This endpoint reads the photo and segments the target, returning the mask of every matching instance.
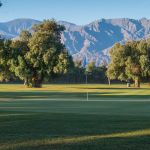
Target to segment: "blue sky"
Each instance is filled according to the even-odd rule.
[[[62,20],[74,23],[81,25],[86,24],[92,21],[103,18],[124,18],[122,17],[128,18],[139,19],[143,17],[150,19],[150,0],[0,0],[5,4],[0,9],[0,22],[8,21],[13,19],[20,18],[31,18],[39,20],[54,18],[57,20]]]

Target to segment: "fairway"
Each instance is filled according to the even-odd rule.
[[[142,85],[142,89],[137,89],[133,88],[127,89],[125,85],[89,85],[45,85],[40,89],[30,89],[26,88],[22,85],[13,85],[1,84],[0,87],[0,150],[63,150],[78,150],[80,149],[85,150],[89,149],[106,150],[146,150],[150,149],[150,87],[147,85]],[[87,101],[87,91],[89,94],[89,101]]]

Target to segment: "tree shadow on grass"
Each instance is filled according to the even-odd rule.
[[[85,89],[98,90],[150,90],[150,88],[133,88],[135,87],[127,88],[114,88],[112,87],[108,88],[110,87],[106,88],[101,88],[97,87],[99,88],[86,87],[80,87],[77,89]]]
[[[64,137],[48,139],[35,140],[25,141],[17,143],[7,144],[3,144],[0,148],[0,150],[4,149],[7,150],[13,148],[13,150],[24,150],[26,149],[31,150],[29,149],[35,150],[33,149],[39,150],[58,149],[62,149],[66,150],[71,149],[73,150],[78,149],[86,149],[84,148],[93,149],[99,149],[108,150],[113,149],[115,150],[120,149],[124,150],[127,149],[131,150],[133,149],[138,150],[149,149],[150,131],[150,129],[142,129],[144,130],[128,131],[129,132],[115,133],[108,134],[92,135],[81,136],[71,137]]]
[[[46,99],[69,100],[81,99],[81,100],[86,98],[87,96],[87,92],[80,92],[82,93],[76,92],[72,92],[74,93],[68,92],[0,92],[0,101],[4,102],[2,101],[6,100],[6,102],[8,98],[8,100],[15,99],[36,99]],[[150,95],[140,95],[142,94],[134,95],[130,95],[119,92],[111,92],[107,91],[109,92],[90,92],[88,93],[89,99],[93,100],[95,99],[99,100],[104,99],[150,99]]]
[[[44,98],[42,99],[49,99],[47,98],[53,99],[51,98],[58,99],[71,99],[69,100],[76,98],[74,99],[79,98],[85,98],[87,93],[85,92],[80,93],[78,92],[70,93],[72,92],[0,92],[0,97],[1,99],[5,98],[24,99],[36,99],[36,98],[40,99]],[[110,92],[101,92],[100,95],[103,94],[113,94]],[[96,98],[97,97],[99,97],[99,95],[96,95],[98,93],[95,93]],[[88,94],[92,96],[92,94],[90,93]],[[94,92],[93,95],[94,97]]]

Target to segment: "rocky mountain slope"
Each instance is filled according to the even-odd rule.
[[[86,25],[81,26],[77,25],[68,22],[62,21],[58,22],[66,27],[66,31],[62,34],[62,41],[66,46],[66,47],[75,60],[80,60],[84,63],[82,64],[85,65],[89,62],[93,61],[98,65],[104,62],[109,62],[109,58],[108,55],[109,50],[116,42],[120,42],[123,43],[129,40],[138,40],[150,37],[150,20],[149,20],[145,18],[138,20],[123,18],[119,19],[102,19],[98,20]],[[41,22],[36,20],[30,19],[18,19],[8,22],[4,23],[0,23],[0,34],[7,38],[13,38],[17,37],[21,30],[25,29],[30,30],[33,24],[37,24]]]

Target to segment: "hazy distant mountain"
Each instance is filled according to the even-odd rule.
[[[103,19],[95,21],[89,24],[83,26],[79,26],[68,22],[62,21],[58,22],[66,27],[66,31],[62,34],[62,41],[66,46],[66,47],[71,55],[73,55],[74,59],[82,60],[82,61],[84,65],[89,62],[91,61],[95,61],[97,65],[98,65],[103,62],[107,62],[109,61],[108,52],[111,47],[117,42],[121,42],[123,43],[129,40],[137,40],[141,39],[148,38],[150,37],[150,20],[149,20],[145,18],[138,20],[131,19],[127,19],[123,18],[124,19]],[[8,22],[4,23],[0,23],[0,33],[4,36],[8,38],[13,38],[17,36],[22,29],[26,29],[30,30],[33,24],[37,24],[41,22],[39,21],[38,21],[30,19],[18,19]]]
[[[17,37],[20,32],[20,31],[25,29],[30,30],[33,25],[36,24],[40,23],[41,22],[36,20],[30,19],[17,19],[12,21],[1,23],[0,24],[0,34],[7,38],[12,38]]]

